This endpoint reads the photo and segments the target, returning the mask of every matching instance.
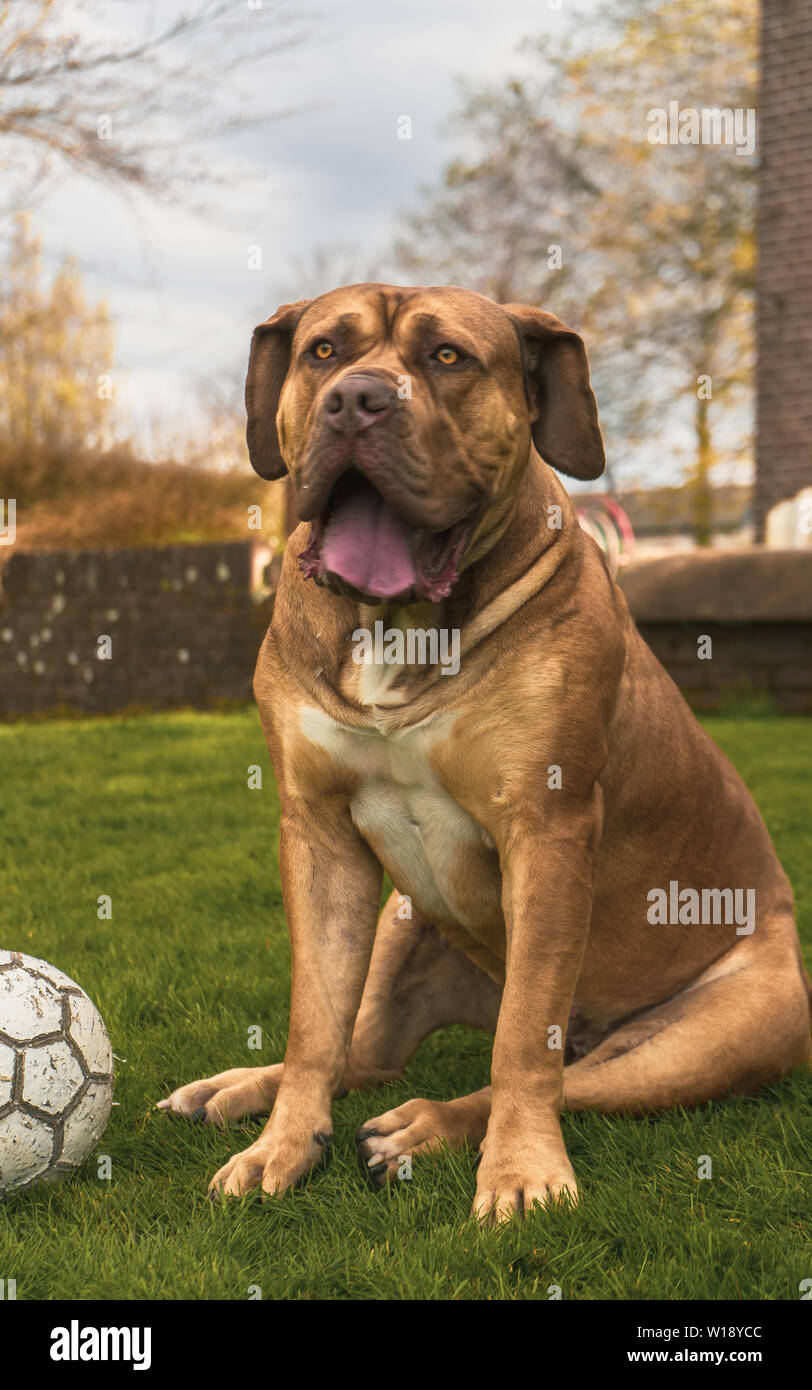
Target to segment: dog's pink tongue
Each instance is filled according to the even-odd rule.
[[[410,551],[407,530],[387,502],[372,487],[357,491],[338,503],[326,527],[321,549],[322,566],[363,593],[383,598],[394,597],[411,588],[417,578]]]

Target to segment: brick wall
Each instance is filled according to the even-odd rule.
[[[765,513],[777,502],[812,484],[812,153],[812,0],[762,0],[762,55],[760,111],[760,157],[758,316],[757,460],[754,502],[757,539],[762,539]]]
[[[766,695],[773,706],[785,713],[812,713],[812,623],[728,624],[689,621],[672,623],[637,623],[642,635],[695,711],[715,711],[732,698],[754,695]],[[711,638],[711,659],[699,659],[699,635]]]
[[[621,584],[640,632],[694,708],[717,709],[729,695],[746,694],[766,695],[781,711],[812,713],[812,551],[751,549],[738,551],[692,551],[637,561],[621,572]],[[707,645],[699,639],[710,638],[710,660],[700,655]]]
[[[278,566],[264,545],[238,542],[119,551],[62,553],[15,553],[3,572],[0,599],[0,716],[68,711],[107,713],[128,709],[203,708],[250,700],[255,659],[269,621]],[[634,563],[622,573],[623,588],[642,634],[696,708],[714,708],[731,692],[767,692],[781,709],[812,711],[812,552],[743,552],[688,552]],[[712,660],[699,660],[697,638],[704,635],[712,638]],[[111,638],[111,660],[98,659],[99,637]]]
[[[67,709],[99,714],[129,708],[203,707],[250,699],[255,658],[270,619],[271,601],[267,587],[262,588],[262,572],[271,557],[267,547],[237,542],[98,552],[14,553],[3,572],[0,599],[0,714],[31,713]],[[99,659],[99,637],[111,638],[111,659]]]

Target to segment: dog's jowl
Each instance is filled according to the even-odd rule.
[[[404,1158],[446,1143],[479,1146],[474,1213],[491,1220],[577,1193],[560,1126],[561,1109],[638,1114],[753,1090],[810,1058],[809,986],[800,961],[791,892],[758,811],[738,774],[701,728],[639,634],[594,542],[582,531],[556,472],[596,479],[605,463],[584,343],[550,314],[519,305],[499,306],[470,291],[366,284],[283,307],[254,331],[246,390],[250,461],[264,479],[289,476],[300,523],[288,542],[272,622],[256,664],[255,691],[281,797],[280,864],[293,961],[290,1031],[284,1064],[234,1070],[181,1087],[162,1105],[215,1122],[271,1111],[262,1135],[214,1176],[214,1193],[282,1192],[328,1154],[335,1096],[397,1077],[423,1037],[459,1021],[494,1033],[490,1087],[446,1102],[416,1099],[369,1120],[358,1134],[359,1152],[374,1181],[396,1179]],[[433,660],[425,633],[454,635],[454,663]],[[651,918],[651,904],[673,883],[678,889],[676,914]],[[383,869],[396,890],[377,921]],[[719,910],[726,897],[749,906],[747,916]],[[365,660],[356,659],[360,631],[373,634]],[[386,634],[386,659],[374,660],[376,631]]]

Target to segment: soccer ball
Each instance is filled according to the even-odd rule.
[[[14,952],[0,950],[0,1194],[20,1190],[41,1179],[56,1177],[74,1170],[88,1157],[105,1129],[112,1102],[112,1051],[106,1028],[98,1010],[78,984],[47,962]]]

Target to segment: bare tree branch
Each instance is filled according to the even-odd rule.
[[[248,128],[256,129],[291,115],[291,108],[266,102],[279,61],[311,35],[313,16],[282,0],[267,0],[259,10],[221,0],[204,0],[145,38],[102,42],[82,30],[66,0],[0,0],[0,168],[6,171],[10,207],[22,206],[38,178],[52,180],[65,170],[165,195],[218,180],[216,167],[194,160],[195,148]],[[134,7],[119,5],[119,14],[130,21]],[[261,81],[251,77],[260,69]]]

